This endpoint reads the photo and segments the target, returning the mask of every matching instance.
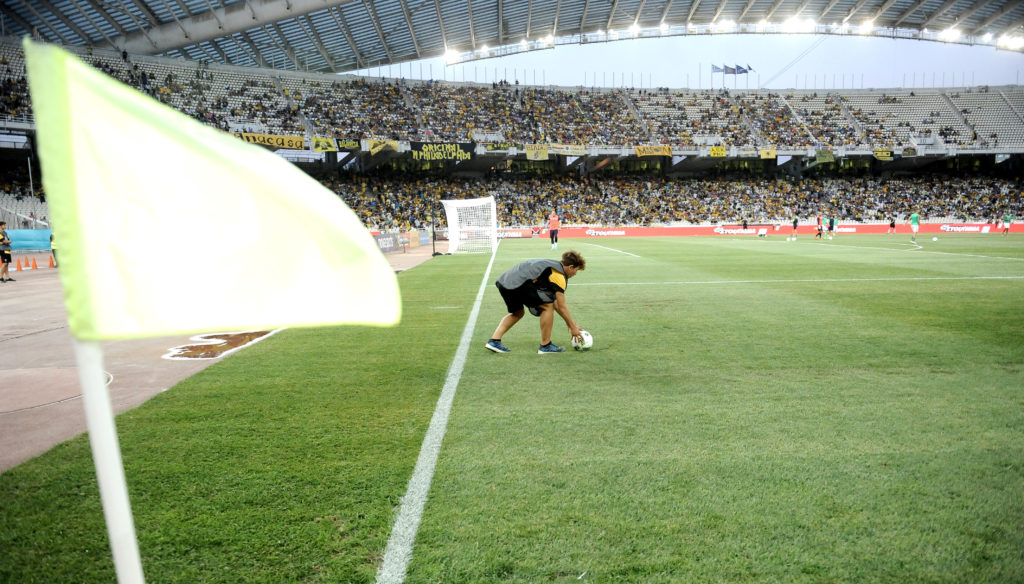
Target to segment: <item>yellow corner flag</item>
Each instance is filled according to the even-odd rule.
[[[198,122],[110,78],[57,47],[25,40],[23,44],[37,129],[39,155],[54,229],[61,239],[61,274],[71,332],[76,338],[89,341],[303,325],[352,324],[390,325],[400,320],[400,300],[395,274],[355,214],[333,193],[278,156]]]

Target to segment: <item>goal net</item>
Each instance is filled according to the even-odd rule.
[[[484,198],[461,200],[442,200],[448,225],[449,253],[492,253],[498,246],[497,229],[496,202],[492,195]]]

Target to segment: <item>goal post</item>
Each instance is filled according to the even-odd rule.
[[[448,226],[449,253],[492,253],[498,247],[496,203],[493,195],[484,198],[457,200],[442,200]]]

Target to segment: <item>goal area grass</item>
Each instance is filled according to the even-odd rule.
[[[143,565],[150,582],[373,582],[435,406],[482,284],[484,292],[405,580],[410,583],[573,582],[1021,582],[1024,571],[1024,235],[951,235],[913,245],[902,235],[850,235],[831,240],[728,237],[563,239],[556,253],[545,238],[501,241],[487,282],[488,255],[443,255],[398,275],[404,303],[402,324],[392,328],[336,327],[286,330],[228,357],[116,419]],[[88,441],[82,435],[0,475],[0,582],[112,582],[114,572]],[[554,257],[569,248],[583,253],[588,268],[569,281],[566,297],[574,319],[595,336],[592,350],[538,356],[539,324],[529,314],[502,339],[513,352],[495,355],[482,347],[506,309],[492,283],[502,271],[527,258]],[[556,315],[553,342],[570,348],[568,330]]]

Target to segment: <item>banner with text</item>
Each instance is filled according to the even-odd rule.
[[[767,229],[767,237],[789,236],[793,233],[791,223],[749,225],[745,230],[741,225],[731,224],[712,226],[703,225],[697,226],[614,227],[570,227],[562,226],[559,230],[559,238],[601,238],[661,236],[756,236],[763,229]],[[996,234],[1001,232],[992,224],[970,223],[921,223],[918,234],[950,235],[955,234]],[[835,233],[842,234],[884,234],[889,230],[888,223],[867,224],[851,223],[837,225]],[[534,231],[535,228],[499,228],[497,237],[506,239],[519,238],[545,237],[546,229]],[[798,229],[799,235],[812,236],[816,230],[815,226],[810,224],[801,224]],[[900,224],[896,227],[898,233],[911,235],[910,225]]]
[[[548,148],[549,152],[557,155],[576,156],[586,156],[586,147],[582,145],[558,144],[550,144]]]
[[[546,144],[525,144],[526,158],[529,160],[548,160],[549,156],[548,147]]]
[[[672,156],[671,146],[667,145],[636,145],[634,148],[635,152],[638,157],[655,156]]]
[[[440,143],[410,142],[410,146],[414,160],[470,160],[473,156],[474,145],[471,143]]]
[[[723,146],[713,146],[709,148],[709,153],[710,157],[727,157],[727,148]]]
[[[271,147],[295,150],[301,150],[305,149],[305,137],[300,135],[296,136],[279,135],[246,133],[235,133],[234,135],[246,142]]]

